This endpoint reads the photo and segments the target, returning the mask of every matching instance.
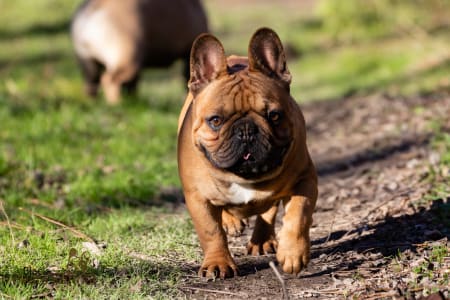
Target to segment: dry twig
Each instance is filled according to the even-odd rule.
[[[223,291],[210,289],[201,288],[195,287],[184,286],[179,288],[184,289],[190,289],[190,290],[206,292],[211,293],[215,293],[229,295],[239,297],[237,296],[242,296],[242,295],[235,293]]]
[[[315,295],[342,295],[343,293],[343,291],[339,289],[329,289],[319,290],[305,289],[307,290],[302,290],[301,294],[296,294],[293,296],[298,296],[300,297],[307,293]]]
[[[0,226],[5,226],[16,229],[22,230],[27,229],[23,226],[12,222],[2,221],[0,222]]]
[[[15,239],[12,231],[12,227],[8,216],[4,208],[3,201],[4,200],[0,199],[0,209],[3,214],[4,215],[6,219],[7,225],[8,226],[11,237],[12,244],[15,245]]]
[[[56,225],[68,230],[73,233],[76,237],[82,238],[94,243],[96,242],[91,238],[85,234],[78,230],[74,228],[64,224],[58,221],[42,215],[35,212],[32,212],[28,210],[21,207],[20,206],[19,210],[23,211],[42,219],[48,222]]]
[[[366,300],[372,300],[384,298],[390,297],[394,297],[398,294],[396,292],[392,292],[393,291],[389,292],[383,292],[372,294],[367,296]]]
[[[13,297],[8,295],[1,292],[0,291],[0,296],[3,300],[3,298],[8,299],[12,299]]]
[[[270,260],[269,265],[271,267],[275,274],[277,278],[280,282],[282,287],[283,293],[283,299],[288,300],[289,298],[289,297],[285,283],[285,282],[282,277],[278,270],[272,260],[271,262]]]
[[[334,224],[335,220],[335,215],[333,215],[333,217],[332,221],[330,225],[329,233],[324,243],[325,244],[327,244],[329,241],[331,237]]]

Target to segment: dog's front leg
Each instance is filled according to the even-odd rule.
[[[230,277],[237,275],[237,267],[229,251],[227,241],[226,234],[222,226],[222,221],[221,217],[222,211],[221,207],[215,206],[201,196],[195,193],[186,194],[186,203],[190,213],[204,253],[204,259],[199,271],[199,276],[213,277],[217,276],[221,278]]]
[[[309,187],[309,191],[302,192],[295,195],[290,198],[283,201],[285,209],[285,214],[283,218],[283,225],[278,235],[279,242],[277,252],[277,259],[281,265],[284,272],[288,273],[297,274],[306,267],[309,261],[310,251],[310,245],[309,230],[312,223],[312,216],[314,209],[317,196],[317,190],[315,185],[305,185]]]

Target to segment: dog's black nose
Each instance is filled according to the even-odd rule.
[[[255,136],[257,135],[258,131],[258,127],[251,121],[244,120],[235,124],[234,132],[236,137],[243,142],[251,142],[255,140]]]

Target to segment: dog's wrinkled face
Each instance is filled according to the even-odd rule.
[[[233,173],[245,179],[257,180],[275,172],[282,164],[292,142],[292,120],[289,120],[293,102],[289,92],[291,76],[287,68],[283,47],[278,37],[271,29],[261,29],[250,40],[248,58],[230,57],[227,62],[222,45],[215,37],[206,34],[196,38],[191,51],[191,73],[189,88],[193,98],[193,116],[194,120],[192,136],[196,146],[205,156],[214,167]]]
[[[282,165],[282,161],[290,146],[292,133],[292,123],[289,119],[288,107],[290,95],[288,91],[274,82],[267,81],[262,74],[251,72],[245,69],[233,74],[227,74],[216,84],[209,85],[196,100],[194,113],[195,117],[194,132],[195,144],[215,167],[231,172],[245,179],[257,179],[273,172]]]

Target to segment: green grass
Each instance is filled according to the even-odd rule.
[[[142,98],[128,100],[119,107],[110,107],[101,100],[93,101],[84,96],[78,68],[75,62],[67,32],[67,21],[79,1],[39,1],[33,4],[26,0],[13,3],[0,0],[0,16],[2,23],[0,34],[0,197],[6,212],[0,212],[0,297],[30,298],[39,294],[59,298],[82,297],[96,299],[143,298],[146,294],[156,298],[178,295],[176,284],[182,273],[188,272],[189,262],[199,262],[198,242],[186,213],[173,216],[169,196],[160,196],[161,187],[179,187],[175,157],[177,116],[182,103],[184,90],[178,65],[167,72],[148,72],[141,87]],[[52,220],[61,222],[108,246],[97,259],[81,245],[87,238],[79,238],[70,230],[55,224]],[[77,249],[77,257],[68,258],[72,249]],[[5,217],[9,217],[11,233]]]
[[[28,247],[8,247],[11,240],[2,241],[9,250],[3,253],[2,262],[3,277],[0,286],[1,292],[20,298],[29,298],[34,295],[43,293],[60,298],[72,297],[82,294],[84,298],[99,299],[139,298],[145,295],[151,295],[157,298],[177,295],[176,283],[181,274],[190,271],[189,261],[198,260],[198,252],[194,246],[197,242],[189,221],[183,217],[169,215],[156,209],[149,210],[128,208],[113,212],[84,221],[83,228],[85,234],[93,236],[106,246],[99,257],[89,253],[81,244],[80,239],[75,238],[67,231],[62,231],[56,226],[50,229],[47,222],[34,218],[31,225],[35,232],[14,234],[16,241],[27,239]]]
[[[377,92],[387,93],[393,96],[402,95],[406,96],[450,88],[450,80],[448,76],[450,69],[448,47],[450,42],[448,26],[446,20],[450,5],[445,1],[418,1],[414,2],[385,0],[380,1],[372,0],[364,1],[354,0],[346,1],[345,5],[333,0],[324,0],[312,14],[305,14],[304,9],[288,6],[283,9],[266,2],[255,7],[248,4],[234,7],[214,6],[211,2],[207,2],[211,8],[210,18],[213,31],[217,33],[224,45],[227,53],[246,55],[249,38],[256,28],[263,25],[273,27],[279,34],[288,52],[288,66],[293,76],[292,92],[298,101],[330,100],[353,94],[367,94]],[[336,6],[342,8],[336,11]]]
[[[408,284],[412,289],[416,288],[420,286],[427,286],[423,293],[428,294],[435,293],[439,291],[439,287],[446,287],[450,284],[450,280],[448,272],[447,265],[444,261],[448,257],[450,253],[448,248],[444,245],[438,245],[431,247],[431,254],[425,260],[421,261],[418,265],[413,267],[412,271],[414,275],[412,279]],[[434,284],[430,286],[429,282],[433,282]]]
[[[430,200],[432,201],[441,199],[445,199],[450,193],[450,133],[442,131],[438,128],[436,129],[437,133],[433,141],[433,146],[436,150],[439,156],[439,162],[435,165],[430,167],[429,177],[428,179],[431,183],[433,187],[431,192],[428,196],[426,200]],[[450,226],[450,214],[449,207],[446,207],[446,210],[444,207],[440,212],[442,215],[442,222],[448,226]]]
[[[30,298],[34,296],[66,298],[115,299],[152,297],[165,298],[179,295],[178,285],[183,275],[192,273],[200,260],[200,250],[187,212],[174,212],[176,195],[170,193],[171,188],[179,188],[175,149],[177,119],[185,91],[179,63],[168,70],[151,70],[144,74],[137,98],[128,99],[118,107],[109,107],[102,99],[92,100],[85,97],[78,68],[75,62],[68,34],[68,20],[80,1],[72,0],[9,1],[0,0],[0,187],[0,244],[0,298]],[[254,6],[225,7],[223,2],[206,1],[212,30],[223,42],[227,53],[245,54],[250,36],[261,25],[276,29],[289,51],[289,67],[293,75],[292,93],[300,101],[335,99],[354,93],[363,95],[378,92],[409,95],[449,88],[448,29],[429,31],[438,18],[429,17],[437,11],[417,14],[425,33],[417,34],[403,23],[388,18],[368,25],[358,19],[358,32],[353,32],[348,24],[340,25],[340,31],[329,24],[326,7],[312,14],[281,5],[276,6],[267,2]],[[438,173],[449,166],[450,141],[445,133],[434,145],[443,155]],[[105,246],[99,256],[90,253],[83,245],[90,238]]]
[[[406,296],[411,297],[418,296],[411,293],[414,291],[421,291],[421,294],[425,296],[444,290],[449,285],[450,281],[448,270],[448,259],[450,252],[448,247],[444,244],[439,244],[435,243],[430,245],[425,243],[420,247],[424,247],[422,256],[417,257],[413,260],[405,258],[403,254],[399,251],[398,255],[394,256],[389,267],[392,272],[398,275],[401,274],[401,280],[408,288],[406,291]]]

